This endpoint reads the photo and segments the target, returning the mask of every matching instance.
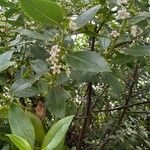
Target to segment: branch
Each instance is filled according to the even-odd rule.
[[[87,100],[85,110],[84,119],[83,123],[79,137],[79,139],[77,145],[77,150],[80,150],[81,149],[81,145],[84,139],[84,138],[86,131],[89,121],[89,118],[91,114],[91,109],[92,99],[93,91],[92,87],[92,83],[90,83],[92,82],[88,83],[87,90]],[[91,37],[90,40],[89,44],[91,48],[91,51],[94,51],[95,47],[95,41],[96,41],[95,37]],[[97,26],[95,26],[94,31],[95,33],[97,30]]]
[[[150,104],[150,100],[142,102],[141,102],[129,105],[124,106],[126,105],[119,107],[117,107],[112,109],[108,109],[96,111],[94,112],[109,112],[119,110],[121,110],[125,108],[128,108],[140,105],[146,104]]]
[[[127,112],[130,113],[137,113],[146,114],[150,114],[150,111],[134,111],[132,112]]]
[[[131,81],[131,85],[129,86],[129,90],[126,100],[124,107],[125,106],[129,105],[130,100],[132,96],[133,90],[134,87],[137,80],[138,73],[138,69],[139,65],[137,61],[133,75],[133,80]],[[126,113],[127,109],[127,108],[126,106],[123,110],[123,111],[118,122],[118,125],[120,125]]]
[[[83,141],[86,131],[87,125],[88,125],[89,117],[91,113],[90,109],[91,110],[92,95],[93,94],[92,83],[89,83],[87,88],[88,92],[87,99],[86,108],[84,116],[84,119],[81,131],[79,137],[79,139],[77,145],[77,150],[80,150],[81,149],[81,145]]]

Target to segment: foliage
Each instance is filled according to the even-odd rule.
[[[0,149],[5,150],[33,150],[31,149],[40,150],[86,150],[130,150],[134,149],[143,150],[150,150],[150,81],[150,9],[149,0],[65,0],[0,0]]]

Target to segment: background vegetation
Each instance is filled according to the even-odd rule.
[[[150,62],[150,23],[149,0],[62,0],[0,0],[0,149],[5,150],[64,150],[150,150]]]

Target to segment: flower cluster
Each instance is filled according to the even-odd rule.
[[[122,9],[117,12],[117,19],[126,19],[130,17],[130,13],[128,12],[127,11],[125,8]]]
[[[131,27],[131,35],[134,37],[136,37],[138,32],[138,28],[137,25],[135,25]]]
[[[127,4],[128,2],[128,0],[118,0],[117,3],[118,5]]]
[[[115,30],[114,29],[111,33],[111,36],[115,38],[119,36],[120,34]]]
[[[61,68],[61,65],[58,64],[58,59],[60,50],[58,46],[59,45],[53,45],[51,48],[50,55],[50,59],[49,57],[47,61],[50,61],[53,66],[50,68],[53,70],[53,74],[57,74],[55,73],[60,74],[62,66]]]
[[[75,22],[76,21],[70,20],[69,24],[69,28],[72,32],[73,31],[77,30],[77,26]]]

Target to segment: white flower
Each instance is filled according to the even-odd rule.
[[[124,7],[123,9],[118,11],[117,14],[117,19],[126,19],[130,17],[130,13],[128,12],[127,11]]]
[[[53,45],[51,48],[49,62],[50,60],[53,65],[55,62],[58,62],[59,53],[58,55],[59,51],[60,53],[60,48],[59,50],[58,45]]]
[[[71,72],[69,68],[67,68],[66,71],[67,76],[70,77]]]
[[[142,16],[148,15],[148,12],[144,11],[142,12],[140,12],[139,15]]]
[[[111,32],[111,36],[115,38],[119,36],[120,34],[116,31],[114,30]]]
[[[60,52],[59,46],[58,45],[54,45],[51,47],[51,51],[49,52],[53,52],[58,53]]]
[[[58,58],[56,57],[50,57],[49,60],[51,63],[52,64],[54,64],[58,62]]]
[[[56,73],[59,74],[61,73],[61,69],[63,67],[60,65],[54,64],[51,68],[53,71],[54,76]]]
[[[131,35],[134,37],[136,37],[138,32],[138,27],[139,26],[135,25],[131,27]]]
[[[118,0],[117,3],[118,5],[127,4],[128,2],[128,0]]]
[[[77,26],[75,22],[76,21],[70,20],[69,24],[69,28],[72,32],[73,31],[77,30]]]

